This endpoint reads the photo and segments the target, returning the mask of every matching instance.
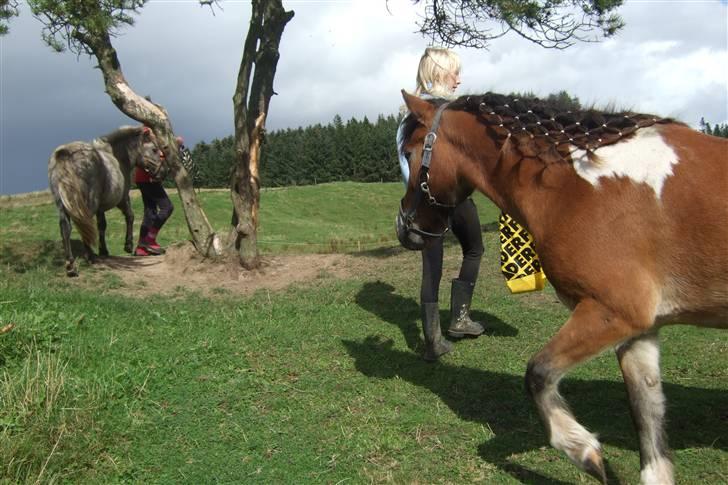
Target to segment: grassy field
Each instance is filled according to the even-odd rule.
[[[322,272],[318,277],[277,292],[262,290],[243,296],[221,292],[210,298],[192,292],[168,297],[156,295],[151,281],[146,299],[126,295],[124,283],[102,269],[81,265],[81,279],[65,278],[55,209],[42,194],[19,201],[0,200],[0,328],[14,326],[0,337],[0,483],[423,483],[580,483],[592,481],[548,445],[542,425],[524,390],[523,375],[527,361],[567,318],[551,290],[512,297],[498,274],[497,209],[481,197],[477,197],[487,247],[473,304],[475,317],[488,323],[486,336],[455,342],[455,351],[434,365],[423,362],[418,306],[420,255],[399,249],[393,235],[393,221],[402,185],[345,183],[266,191],[262,195],[260,241],[264,254],[349,252],[357,268],[345,279]],[[728,483],[728,335],[717,331],[673,326],[662,331],[664,386],[668,401],[668,432],[678,483]],[[614,354],[608,353],[574,370],[561,387],[580,420],[602,439],[612,483],[636,483],[639,479],[639,456],[621,376]],[[227,192],[204,192],[200,197],[213,226],[225,231],[231,213]],[[180,209],[161,233],[163,245],[186,240],[186,226]],[[119,213],[110,211],[108,235],[111,254],[122,254],[123,222]],[[441,294],[444,302],[459,261],[457,244],[449,240]],[[136,197],[135,214],[141,214],[140,199]],[[447,322],[445,303],[440,313]]]

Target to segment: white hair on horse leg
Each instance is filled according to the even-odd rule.
[[[667,144],[661,136],[658,129],[654,127],[649,127],[637,131],[634,137],[628,140],[599,148],[595,152],[600,162],[596,164],[589,159],[589,155],[585,150],[577,149],[572,152],[573,165],[578,175],[597,188],[601,178],[628,177],[636,183],[643,183],[651,186],[659,200],[665,180],[673,175],[673,165],[678,164],[678,158],[672,147]]]
[[[557,408],[550,411],[548,416],[549,426],[551,431],[550,442],[553,447],[566,453],[570,460],[582,469],[584,463],[595,454],[600,457],[601,455],[601,446],[596,435],[591,433],[581,425],[567,412],[561,408]]]
[[[646,464],[640,475],[640,483],[647,485],[670,485],[674,484],[673,470],[673,466],[669,459],[661,457]]]

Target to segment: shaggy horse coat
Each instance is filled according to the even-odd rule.
[[[129,196],[131,168],[138,165],[158,177],[162,177],[165,170],[157,145],[148,128],[126,126],[90,142],[73,142],[56,147],[50,158],[48,169],[50,189],[59,212],[60,229],[66,258],[65,268],[68,276],[77,276],[78,272],[70,243],[71,221],[76,225],[84,245],[87,259],[92,262],[96,259],[93,250],[98,238],[100,256],[109,255],[105,238],[106,222],[105,211],[117,206],[125,216],[126,226],[125,252],[131,252],[133,247],[133,216]],[[97,219],[97,224],[92,223],[95,215]]]

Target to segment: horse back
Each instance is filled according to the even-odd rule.
[[[565,300],[575,302],[586,297],[595,297],[603,303],[624,313],[640,327],[648,327],[656,323],[690,323],[728,328],[728,203],[725,195],[728,191],[728,140],[703,135],[683,125],[673,123],[646,130],[642,135],[596,151],[597,158],[588,163],[575,158],[572,169],[556,168],[560,181],[557,190],[550,190],[547,198],[534,194],[534,205],[539,205],[535,227],[539,251],[547,274]]]

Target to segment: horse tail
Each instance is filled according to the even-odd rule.
[[[89,208],[86,199],[85,194],[80,182],[80,176],[74,169],[73,152],[65,147],[60,147],[52,154],[49,170],[51,187],[62,207],[68,214],[80,233],[83,243],[90,247],[95,247],[98,239],[97,227],[94,223],[94,215]]]

